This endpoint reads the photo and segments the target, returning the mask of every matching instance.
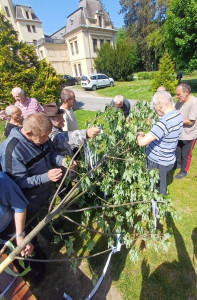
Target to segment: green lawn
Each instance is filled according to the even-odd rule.
[[[113,97],[119,94],[123,95],[124,97],[128,99],[143,100],[150,101],[152,97],[151,86],[152,80],[132,80],[134,81],[126,82],[120,82],[116,81],[115,84],[114,88],[109,87],[102,89],[98,89],[97,92],[99,95],[109,97]],[[191,85],[193,95],[197,96],[197,71],[194,72],[189,74],[184,74],[186,73],[182,72],[183,76],[182,81],[190,85]]]
[[[140,253],[139,260],[136,264],[131,263],[127,251],[123,248],[121,252],[114,255],[112,262],[111,275],[113,283],[122,294],[123,299],[132,300],[140,299],[141,300],[170,300],[197,299],[196,281],[197,263],[197,239],[197,180],[195,176],[197,173],[197,146],[195,146],[190,168],[187,177],[181,180],[173,180],[173,171],[168,175],[168,186],[172,199],[174,209],[180,214],[181,218],[174,221],[171,225],[174,234],[171,239],[171,244],[168,252],[162,252],[156,253],[153,248],[146,248],[146,245]],[[82,123],[94,116],[93,112],[76,111],[75,113],[78,121]],[[98,258],[97,262],[90,260],[91,266],[100,271],[105,262],[106,256],[103,258]],[[99,243],[103,244],[101,238],[97,245],[100,247]],[[83,122],[83,114],[85,117]]]

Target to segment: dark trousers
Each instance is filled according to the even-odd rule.
[[[158,189],[159,193],[164,195],[165,197],[167,186],[167,173],[174,168],[174,164],[172,164],[168,166],[161,165],[157,163],[150,161],[152,160],[147,159],[148,167],[149,170],[155,169],[155,168],[159,170],[159,180],[160,180]]]
[[[192,155],[192,151],[196,141],[196,139],[192,140],[179,140],[178,143],[176,151],[176,163],[181,166],[181,171],[185,172],[189,172],[188,171],[190,164]]]

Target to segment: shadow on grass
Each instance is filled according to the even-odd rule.
[[[117,300],[122,299],[120,295],[117,294],[117,291],[113,290],[110,291],[110,295],[108,295],[110,289],[112,285],[112,281],[118,281],[121,273],[125,267],[126,259],[128,252],[129,251],[124,248],[122,248],[120,252],[113,254],[107,271],[103,281],[98,291],[94,297],[92,299],[96,300],[116,299]],[[98,275],[98,279],[102,273],[104,267],[106,263],[108,256],[110,252],[109,253],[99,256],[95,258],[91,258],[89,261],[92,270],[96,272]],[[98,243],[94,246],[97,252],[102,251],[108,248],[108,244],[107,246],[108,241],[107,237],[102,237],[96,242]],[[107,298],[107,294],[108,296],[110,298]]]
[[[196,277],[195,270],[193,266],[188,253],[186,249],[184,241],[174,222],[170,215],[168,218],[168,228],[171,228],[173,232],[177,251],[178,259],[171,262],[166,262],[162,264],[150,275],[150,267],[147,260],[144,259],[141,266],[142,276],[142,286],[140,300],[150,299],[153,300],[186,299],[196,299],[197,292],[196,287]],[[192,234],[193,240],[197,241],[197,229],[196,227]],[[195,244],[195,253],[197,253],[197,249]]]

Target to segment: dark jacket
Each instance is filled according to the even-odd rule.
[[[30,203],[29,209],[32,211],[37,211],[45,204],[48,199],[50,195],[50,181],[47,175],[48,170],[49,170],[55,166],[61,166],[63,157],[55,152],[54,147],[51,141],[47,141],[47,142],[43,144],[38,146],[33,143],[23,136],[20,128],[13,128],[9,136],[0,146],[0,162],[2,167],[2,171],[4,172],[14,179],[14,180],[19,186]]]

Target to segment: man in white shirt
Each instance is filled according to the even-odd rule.
[[[78,127],[76,119],[72,108],[73,108],[76,102],[75,94],[71,90],[67,89],[64,88],[61,92],[60,99],[61,97],[61,104],[60,109],[64,110],[64,114],[63,116],[64,120],[64,124],[63,131],[73,131],[78,129]]]

